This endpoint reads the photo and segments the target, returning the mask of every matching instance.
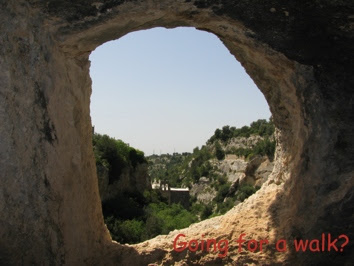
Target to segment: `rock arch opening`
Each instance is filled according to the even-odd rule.
[[[160,26],[169,28],[179,26],[191,26],[212,32],[217,35],[228,49],[242,64],[265,96],[268,102],[278,129],[276,136],[279,145],[277,152],[278,156],[275,161],[275,168],[268,182],[269,186],[256,193],[261,198],[268,198],[272,202],[283,194],[282,189],[286,183],[291,187],[291,176],[296,176],[297,167],[303,144],[306,138],[307,129],[300,126],[303,122],[300,99],[296,93],[296,86],[299,79],[303,82],[302,86],[307,86],[310,81],[302,77],[304,70],[307,74],[308,70],[266,46],[258,46],[241,25],[230,25],[218,22],[195,23],[195,21],[181,22],[175,18],[167,18],[167,21],[153,20],[136,27],[131,21],[126,28],[118,25],[101,28],[96,32],[97,36],[92,36],[93,30],[82,38],[78,36],[79,45],[88,46],[86,49],[92,50],[103,42],[123,36],[131,31],[142,29],[147,29]],[[213,236],[228,234],[235,239],[238,229],[225,225],[236,216],[244,217],[244,223],[240,223],[237,228],[244,228],[249,218],[254,220],[258,228],[262,228],[256,236],[261,237],[271,223],[274,230],[265,234],[274,240],[278,234],[277,228],[280,224],[267,212],[268,204],[259,204],[257,197],[249,199],[248,204],[242,204],[227,216],[217,217],[208,222],[192,226],[184,231],[188,233],[190,238],[198,238],[201,231],[197,228],[204,227],[204,233],[208,234],[210,228],[217,229]],[[169,261],[181,261],[186,260],[183,256],[172,251],[170,256],[172,234],[165,236],[160,236],[152,240],[145,242],[134,247],[135,252],[141,252],[152,251],[151,255],[140,259],[147,262],[151,257],[158,256],[164,257]],[[245,231],[254,233],[254,229],[250,225]],[[274,205],[276,210],[285,210],[284,206],[278,206]],[[70,49],[71,39],[63,49]],[[113,246],[108,249],[120,249],[120,246]],[[255,212],[250,212],[248,208],[255,208]],[[88,43],[94,44],[90,49]],[[222,223],[226,227],[219,227]],[[266,222],[260,223],[264,218]],[[282,197],[288,198],[289,194]],[[126,263],[131,259],[127,258]],[[201,257],[201,262],[205,258]]]
[[[265,183],[273,168],[274,149],[275,143],[272,126],[266,122],[270,116],[269,108],[263,96],[242,67],[214,35],[191,28],[182,27],[174,29],[155,28],[150,30],[131,33],[113,42],[107,43],[95,50],[90,56],[91,65],[90,74],[93,81],[91,101],[91,116],[95,131],[129,143],[130,149],[138,149],[145,152],[145,158],[137,167],[126,153],[122,142],[118,140],[120,161],[107,153],[107,138],[95,133],[94,138],[94,150],[104,217],[113,238],[122,243],[135,243],[154,236],[185,227],[193,222],[197,222],[210,216],[221,215],[253,193]],[[161,181],[169,183],[170,190],[162,192],[157,186]],[[212,136],[218,127],[223,136]],[[222,158],[216,158],[216,146],[222,154]],[[116,164],[124,170],[115,172]],[[172,204],[182,203],[182,209]],[[242,127],[253,123],[253,128]],[[259,125],[255,121],[263,118]],[[192,197],[194,203],[189,202]],[[175,213],[174,217],[168,213]]]
[[[112,243],[102,219],[91,141],[92,134],[89,106],[91,90],[89,71],[89,55],[97,46],[133,31],[158,27],[190,26],[214,33],[245,68],[267,99],[278,131],[277,136],[278,145],[274,171],[267,185],[228,215],[197,224],[181,231],[191,239],[199,239],[202,234],[217,238],[238,239],[240,232],[257,239],[267,239],[272,243],[278,239],[315,239],[324,232],[330,232],[334,235],[346,234],[353,240],[353,156],[354,149],[353,126],[353,47],[351,1],[325,1],[319,6],[311,0],[301,3],[278,1],[256,4],[246,0],[234,1],[91,1],[28,1],[20,0],[1,3],[0,94],[1,141],[0,158],[1,176],[0,261],[4,264],[105,264],[110,265],[118,263],[124,265],[156,263],[190,262],[202,264],[228,263],[303,264],[344,264],[352,261],[353,247],[351,241],[343,252],[313,253],[297,253],[292,248],[281,254],[271,247],[263,253],[257,252],[238,253],[236,248],[230,248],[228,255],[222,259],[211,253],[191,252],[174,252],[172,246],[174,235],[162,236],[138,245],[128,246]]]

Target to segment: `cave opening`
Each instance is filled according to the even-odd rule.
[[[181,26],[190,26],[215,34],[223,43],[228,50],[242,65],[266,98],[276,127],[275,136],[277,143],[273,170],[266,184],[248,199],[225,214],[191,225],[187,228],[178,231],[188,233],[190,237],[199,237],[201,230],[206,234],[210,234],[216,237],[227,234],[232,240],[240,230],[247,234],[266,235],[273,240],[286,234],[289,238],[291,225],[295,223],[294,216],[297,210],[287,211],[287,204],[299,196],[298,192],[293,193],[294,189],[298,189],[303,185],[299,179],[302,163],[302,155],[304,144],[309,134],[304,123],[304,103],[300,91],[311,86],[311,70],[295,62],[256,39],[251,31],[237,22],[203,13],[207,10],[190,15],[177,7],[175,10],[162,11],[166,16],[160,16],[160,11],[148,13],[143,10],[125,9],[126,15],[94,27],[89,31],[83,30],[82,34],[76,36],[72,35],[65,41],[64,49],[74,54],[80,67],[84,69],[83,77],[90,83],[89,64],[84,65],[92,51],[103,43],[120,38],[131,32],[159,27],[173,28]],[[175,236],[176,230],[165,236],[161,235],[151,240],[133,246],[131,252],[143,253],[153,247],[158,255],[160,249],[165,254],[161,257],[168,256],[172,241]],[[96,199],[96,214],[100,216],[96,224],[102,229],[100,239],[104,239],[108,248],[117,250],[111,254],[121,252],[122,246],[112,242],[107,229],[104,225],[99,195]],[[283,227],[277,218],[280,212],[292,222]],[[140,261],[162,261],[152,257],[146,258],[139,256]],[[249,219],[257,223],[257,229],[249,225]],[[95,171],[91,171],[92,177],[97,178]],[[96,182],[94,188],[98,192],[98,187]],[[124,250],[121,257],[129,251]],[[178,260],[183,260],[183,253]],[[237,224],[232,223],[236,218]]]
[[[90,54],[91,65],[90,72],[92,80],[91,113],[93,129],[93,140],[99,188],[105,222],[114,240],[123,243],[137,243],[205,219],[223,214],[255,192],[265,182],[272,171],[275,147],[274,131],[272,121],[266,121],[270,116],[269,107],[262,94],[241,65],[215,35],[188,27],[180,27],[173,29],[156,28],[129,33],[117,40],[103,44]],[[181,169],[183,164],[188,174],[183,175]],[[114,145],[118,155],[112,155]],[[192,166],[186,167],[187,161]],[[201,161],[196,164],[192,161]]]
[[[339,1],[325,1],[321,6],[308,0],[304,3],[277,1],[258,3],[250,1],[74,1],[20,1],[1,4],[2,38],[0,67],[1,171],[1,244],[0,261],[5,265],[37,264],[64,265],[109,265],[190,264],[207,265],[232,264],[299,265],[303,264],[334,265],[351,262],[353,246],[350,242],[342,252],[296,252],[291,248],[284,253],[270,247],[264,252],[239,252],[235,245],[223,259],[216,254],[188,251],[179,253],[173,251],[172,244],[177,234],[185,234],[189,239],[226,239],[235,244],[241,233],[256,240],[266,239],[275,244],[280,238],[291,242],[295,239],[317,239],[324,231],[334,235],[346,234],[353,240],[353,167],[352,153],[353,149],[353,88],[350,4]],[[190,26],[214,33],[245,68],[267,100],[277,129],[275,134],[277,142],[275,164],[270,180],[256,193],[227,213],[136,245],[122,245],[112,240],[103,220],[92,143],[92,126],[90,116],[91,81],[89,55],[100,45],[135,31],[161,27]]]

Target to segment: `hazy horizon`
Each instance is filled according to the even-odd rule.
[[[97,133],[105,134],[128,143],[133,147],[143,151],[146,155],[177,152],[191,152],[197,146],[203,145],[213,134],[216,128],[220,128],[226,125],[241,127],[259,119],[268,119],[271,115],[269,108],[262,94],[239,63],[215,35],[192,28],[180,28],[172,29],[156,28],[150,30],[134,32],[122,37],[118,40],[105,43],[96,49],[90,56],[91,64],[90,72],[92,80],[91,113],[92,123]]]

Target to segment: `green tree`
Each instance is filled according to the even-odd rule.
[[[94,153],[96,161],[97,168],[102,166],[108,169],[109,175],[109,182],[110,184],[119,179],[120,176],[124,167],[136,167],[137,164],[147,162],[143,152],[138,150],[131,147],[127,144],[120,140],[117,140],[108,136],[109,135],[94,134],[92,142],[93,142]]]
[[[222,148],[219,142],[216,142],[215,145],[215,155],[218,160],[223,160],[225,157],[225,153]]]

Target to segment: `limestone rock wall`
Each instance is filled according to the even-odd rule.
[[[347,265],[353,260],[353,243],[349,243],[344,252],[323,254],[286,252],[281,254],[271,249],[264,253],[237,253],[234,249],[223,261],[214,254],[184,252],[178,253],[172,251],[172,242],[176,232],[135,246],[123,246],[112,242],[103,222],[91,141],[91,127],[89,109],[91,86],[88,57],[91,51],[104,42],[118,38],[132,31],[160,26],[166,27],[191,26],[215,33],[243,66],[267,98],[277,130],[276,136],[278,144],[274,170],[267,184],[254,195],[225,215],[208,220],[181,231],[190,237],[199,237],[203,234],[212,237],[233,239],[243,232],[252,237],[273,239],[316,238],[323,232],[330,232],[334,235],[346,234],[353,240],[354,168],[354,131],[353,90],[354,86],[353,63],[353,2],[348,0],[301,1],[286,2],[278,0],[263,2],[246,0],[234,1],[223,0],[217,1],[153,1],[52,0],[7,1],[1,0],[0,6],[0,264],[12,265],[27,264],[74,265],[145,265],[151,262],[160,263],[184,262],[202,264],[252,263],[302,265],[306,263],[316,264]]]
[[[131,193],[136,191],[142,194],[146,189],[151,190],[151,186],[150,179],[148,175],[148,165],[145,163],[141,164],[138,164],[135,168],[131,167],[125,167],[122,172],[118,179],[111,184],[109,184],[108,175],[105,171],[99,171],[97,172],[99,184],[98,185],[100,196],[102,202],[114,198],[119,195],[121,195],[125,192]]]
[[[217,173],[221,176],[225,176],[230,184],[230,194],[234,193],[240,185],[249,185],[261,187],[268,179],[274,168],[274,163],[269,160],[267,156],[257,156],[249,161],[242,158],[239,158],[235,155],[226,155],[225,159],[220,161],[216,159],[211,159],[210,162],[213,167],[212,172]],[[213,200],[217,194],[217,191],[211,186],[212,180],[206,177],[201,177],[197,183],[193,184],[190,193],[193,196],[200,202],[207,204]]]
[[[249,137],[248,138],[244,137],[231,138],[229,142],[225,145],[222,145],[224,150],[229,150],[233,148],[235,149],[244,148],[251,148],[255,146],[259,141],[264,139],[264,138],[258,135],[253,135]]]

